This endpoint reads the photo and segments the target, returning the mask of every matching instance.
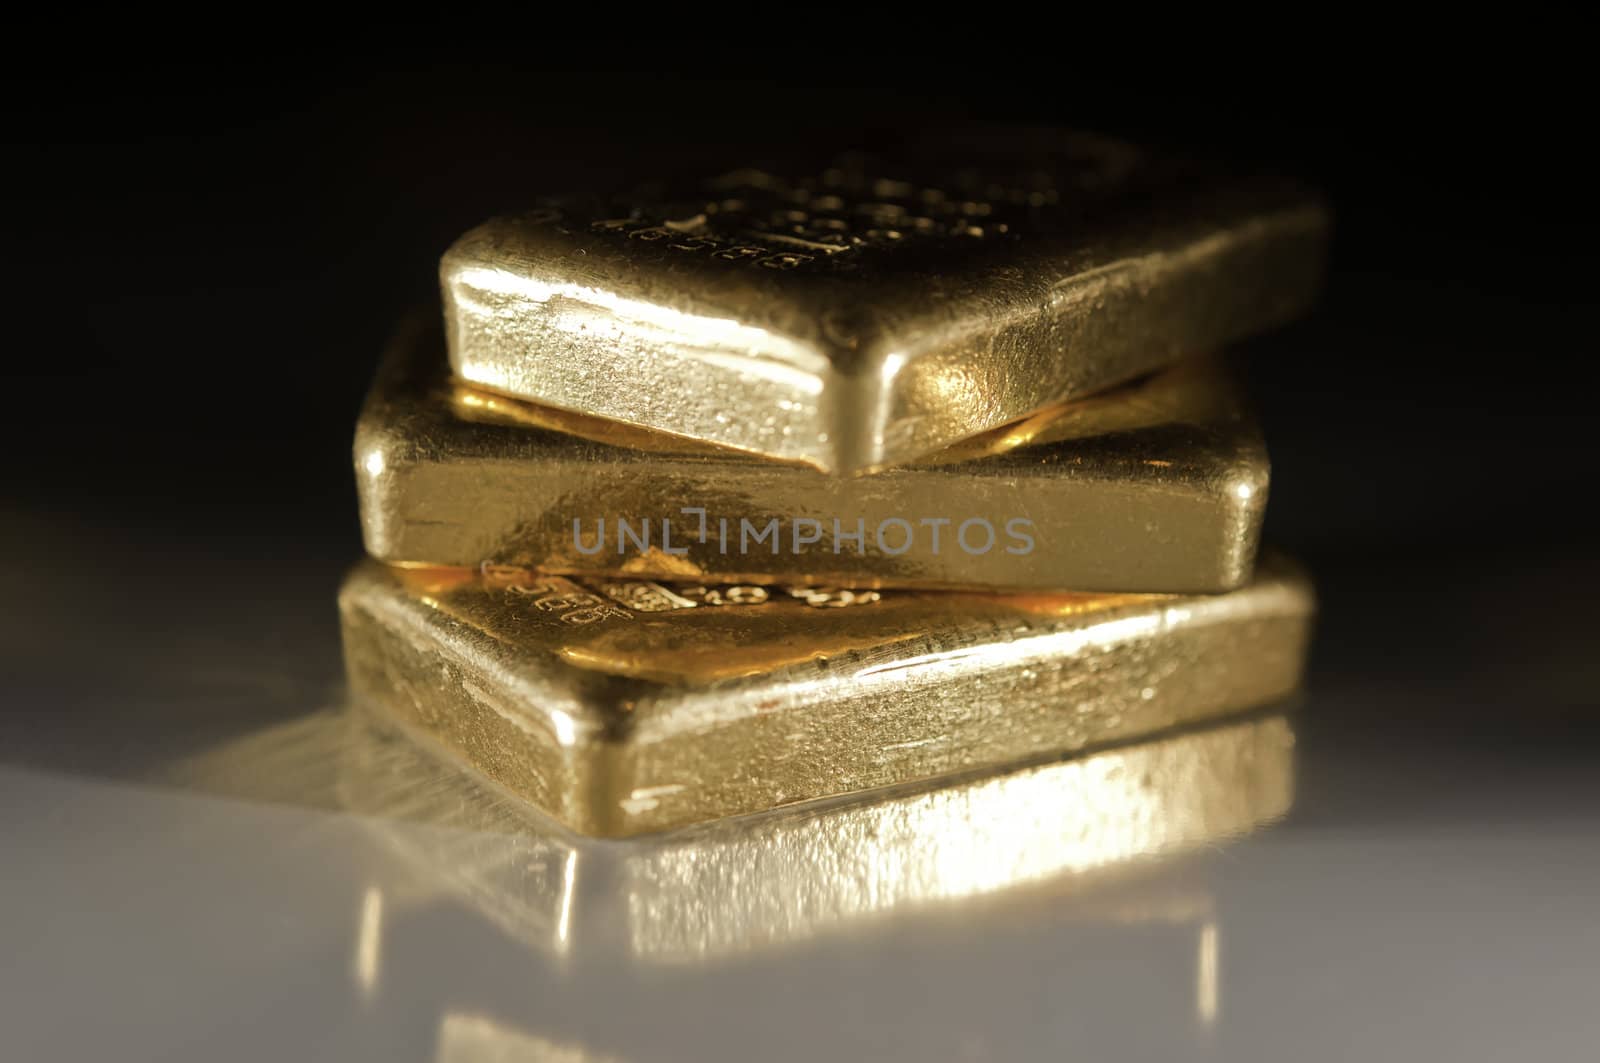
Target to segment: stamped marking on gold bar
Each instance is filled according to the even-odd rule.
[[[698,603],[693,599],[685,597],[658,583],[646,581],[632,582],[603,582],[596,585],[599,590],[616,601],[638,612],[661,612],[695,607]]]
[[[706,606],[754,606],[769,603],[776,592],[815,608],[840,608],[871,604],[882,600],[879,592],[816,587],[771,588],[759,585],[666,584],[653,581],[583,581],[544,574],[530,567],[484,562],[479,569],[485,588],[501,590],[526,602],[538,611],[557,613],[564,623],[579,626],[608,619],[633,620],[633,613],[657,614]]]
[[[706,197],[675,215],[671,210],[591,220],[588,228],[677,251],[770,269],[790,270],[867,248],[899,246],[914,240],[973,240],[1008,235],[1016,224],[1036,223],[1040,210],[1059,206],[1063,196],[1056,176],[1040,171],[1023,174],[1011,183],[969,181],[966,187],[925,185],[873,175],[868,170],[833,167],[813,177],[792,178],[760,169],[737,170],[705,182]],[[1080,186],[1105,182],[1118,163],[1109,152],[1075,177]],[[548,206],[533,213],[539,224],[561,224],[569,220],[559,206]]]

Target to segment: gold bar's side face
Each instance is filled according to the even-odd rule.
[[[441,267],[451,365],[468,382],[520,397],[843,473],[900,463],[967,437],[1285,320],[1307,307],[1318,285],[1327,218],[1313,196],[1281,182],[1231,180],[1104,141],[1057,136],[958,160],[852,159],[821,167],[809,177],[746,169],[650,200],[563,202],[473,229],[445,254]]]
[[[1297,572],[1274,561],[1246,589],[1214,597],[785,592],[756,587],[671,587],[637,581],[584,583],[517,570],[393,570],[368,562],[352,575],[342,596],[352,691],[427,731],[482,772],[584,833],[628,836],[824,797],[994,768],[1154,733],[1258,705],[1290,692],[1298,681],[1312,607],[1309,588]]]
[[[952,620],[893,647],[849,651],[753,693],[755,712],[738,692],[723,706],[716,690],[665,698],[658,716],[642,718],[624,754],[624,774],[649,795],[628,808],[629,818],[655,829],[712,818],[742,804],[747,810],[1006,765],[1141,737],[1268,703],[1289,693],[1298,683],[1307,636],[1304,590],[1271,582],[1227,595],[1232,601],[1180,599],[1178,604],[1147,602],[1108,608],[1103,614],[990,616],[970,627]],[[735,751],[715,774],[701,771],[709,734]]]
[[[568,949],[577,855],[573,837],[520,800],[498,793],[429,752],[412,729],[396,729],[393,716],[364,706],[350,709],[340,750],[337,792],[341,808],[358,814],[390,851],[401,857],[414,873],[403,894],[427,900],[440,892],[463,897],[511,937],[544,952],[564,954]],[[418,823],[435,829],[418,832]]]
[[[1116,391],[1051,409],[906,466],[852,479],[505,398],[450,382],[430,331],[414,321],[392,346],[358,422],[355,461],[367,550],[387,562],[474,566],[484,561],[532,566],[555,574],[728,582],[1041,590],[1215,592],[1243,585],[1253,566],[1268,487],[1266,450],[1228,372],[1212,362],[1191,360]]]

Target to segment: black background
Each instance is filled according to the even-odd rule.
[[[1324,617],[1311,682],[1373,692],[1313,728],[1348,751],[1396,749],[1413,732],[1495,755],[1588,753],[1596,736],[1591,488],[1592,243],[1577,73],[1557,59],[1517,69],[1465,56],[1440,66],[1436,49],[1343,53],[1315,66],[1206,57],[1181,71],[1125,50],[1090,68],[1066,52],[1013,58],[993,44],[953,40],[933,61],[885,66],[868,57],[776,59],[761,49],[718,48],[719,62],[668,46],[635,49],[609,67],[346,63],[309,72],[290,62],[64,69],[16,88],[6,140],[14,191],[8,231],[7,509],[26,520],[22,549],[48,554],[57,529],[130,566],[174,556],[171,544],[244,563],[341,563],[360,554],[349,446],[355,413],[381,344],[397,317],[433,291],[437,256],[459,231],[544,191],[697,160],[729,161],[801,139],[848,139],[864,129],[973,120],[1063,123],[1282,170],[1315,181],[1333,202],[1337,228],[1325,301],[1311,318],[1246,345],[1275,467],[1267,535],[1309,560],[1323,593]],[[273,592],[245,582],[232,590],[242,604]]]

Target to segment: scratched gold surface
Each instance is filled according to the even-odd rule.
[[[1267,497],[1269,466],[1262,440],[1225,366],[1194,358],[1098,396],[1075,400],[946,448],[917,462],[864,476],[843,477],[625,424],[514,400],[449,379],[436,330],[413,317],[391,346],[359,421],[353,454],[367,551],[384,562],[469,565],[487,561],[531,565],[558,574],[766,583],[795,582],[854,587],[982,588],[999,590],[1222,591],[1244,584],[1253,566]],[[759,527],[778,519],[782,550],[739,549],[740,519]],[[956,529],[974,516],[991,521],[995,545],[981,554],[960,547]],[[646,529],[650,549],[619,549],[619,518]],[[907,521],[910,547],[893,554],[903,532],[889,525],[889,550],[875,536],[885,520]],[[795,529],[808,519],[823,531],[820,541],[795,548]],[[831,537],[835,519],[843,529],[867,529],[861,547]],[[1012,520],[1025,522],[1029,543],[1006,533]],[[671,524],[673,554],[663,551],[663,520]],[[936,540],[923,518],[947,520]],[[734,529],[732,540],[719,536],[719,517]],[[606,538],[596,550],[598,522],[606,521]]]
[[[1036,131],[932,148],[925,144],[780,167],[754,167],[616,198],[572,196],[486,223],[461,237],[440,263],[450,358],[463,380],[505,394],[843,473],[897,464],[1289,319],[1305,309],[1318,287],[1327,219],[1316,198],[1289,182],[1223,174],[1099,138]]]
[[[508,566],[467,569],[401,569],[366,561],[351,574],[341,594],[347,668],[353,695],[423,733],[487,777],[581,833],[623,837],[818,799],[1000,768],[1149,735],[1267,703],[1292,691],[1299,681],[1313,604],[1309,584],[1294,566],[1272,557],[1246,587],[1221,595],[991,595],[971,593],[863,592],[567,579]]]

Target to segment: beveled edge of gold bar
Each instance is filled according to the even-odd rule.
[[[1267,450],[1234,373],[1216,357],[1190,358],[1109,391],[1069,401],[908,464],[867,476],[838,478],[803,465],[777,463],[717,445],[505,397],[450,378],[435,325],[413,314],[389,344],[358,420],[353,453],[364,543],[369,555],[391,564],[475,566],[486,561],[530,566],[561,575],[866,588],[1218,592],[1240,587],[1253,571],[1270,478]],[[680,538],[683,506],[700,506],[709,521],[778,518],[788,531],[796,520],[864,522],[875,529],[884,518],[981,515],[1008,529],[1013,518],[1034,529],[1028,550],[959,557],[916,535],[901,551],[810,549],[767,557],[719,548],[717,539]],[[670,516],[680,543],[673,552],[577,549],[573,520],[592,528],[599,517],[655,524]]]
[[[702,684],[603,672],[603,661],[576,666],[556,652],[506,640],[444,610],[429,595],[407,591],[399,572],[369,560],[353,570],[339,596],[352,695],[429,732],[474,769],[583,834],[622,837],[968,772],[1006,768],[1133,739],[1255,708],[1291,693],[1299,683],[1314,604],[1309,582],[1297,567],[1271,557],[1248,588],[1218,596],[1148,596],[1057,618],[1019,612],[1008,631],[999,620],[958,650],[885,636],[883,644],[785,664],[768,672]]]
[[[662,244],[643,247],[606,223],[553,208],[487,222],[463,235],[444,255],[440,270],[450,362],[461,378],[486,389],[846,474],[903,463],[1057,403],[1120,383],[1193,351],[1213,349],[1290,319],[1309,307],[1319,286],[1329,215],[1313,194],[1285,182],[1253,181],[1219,188],[1204,184],[1133,228],[1009,242],[971,258],[924,267],[912,256],[870,258],[891,264],[878,272],[778,272],[697,253],[671,256]],[[700,222],[667,220],[664,232],[681,225],[688,243],[717,242],[692,230]]]

